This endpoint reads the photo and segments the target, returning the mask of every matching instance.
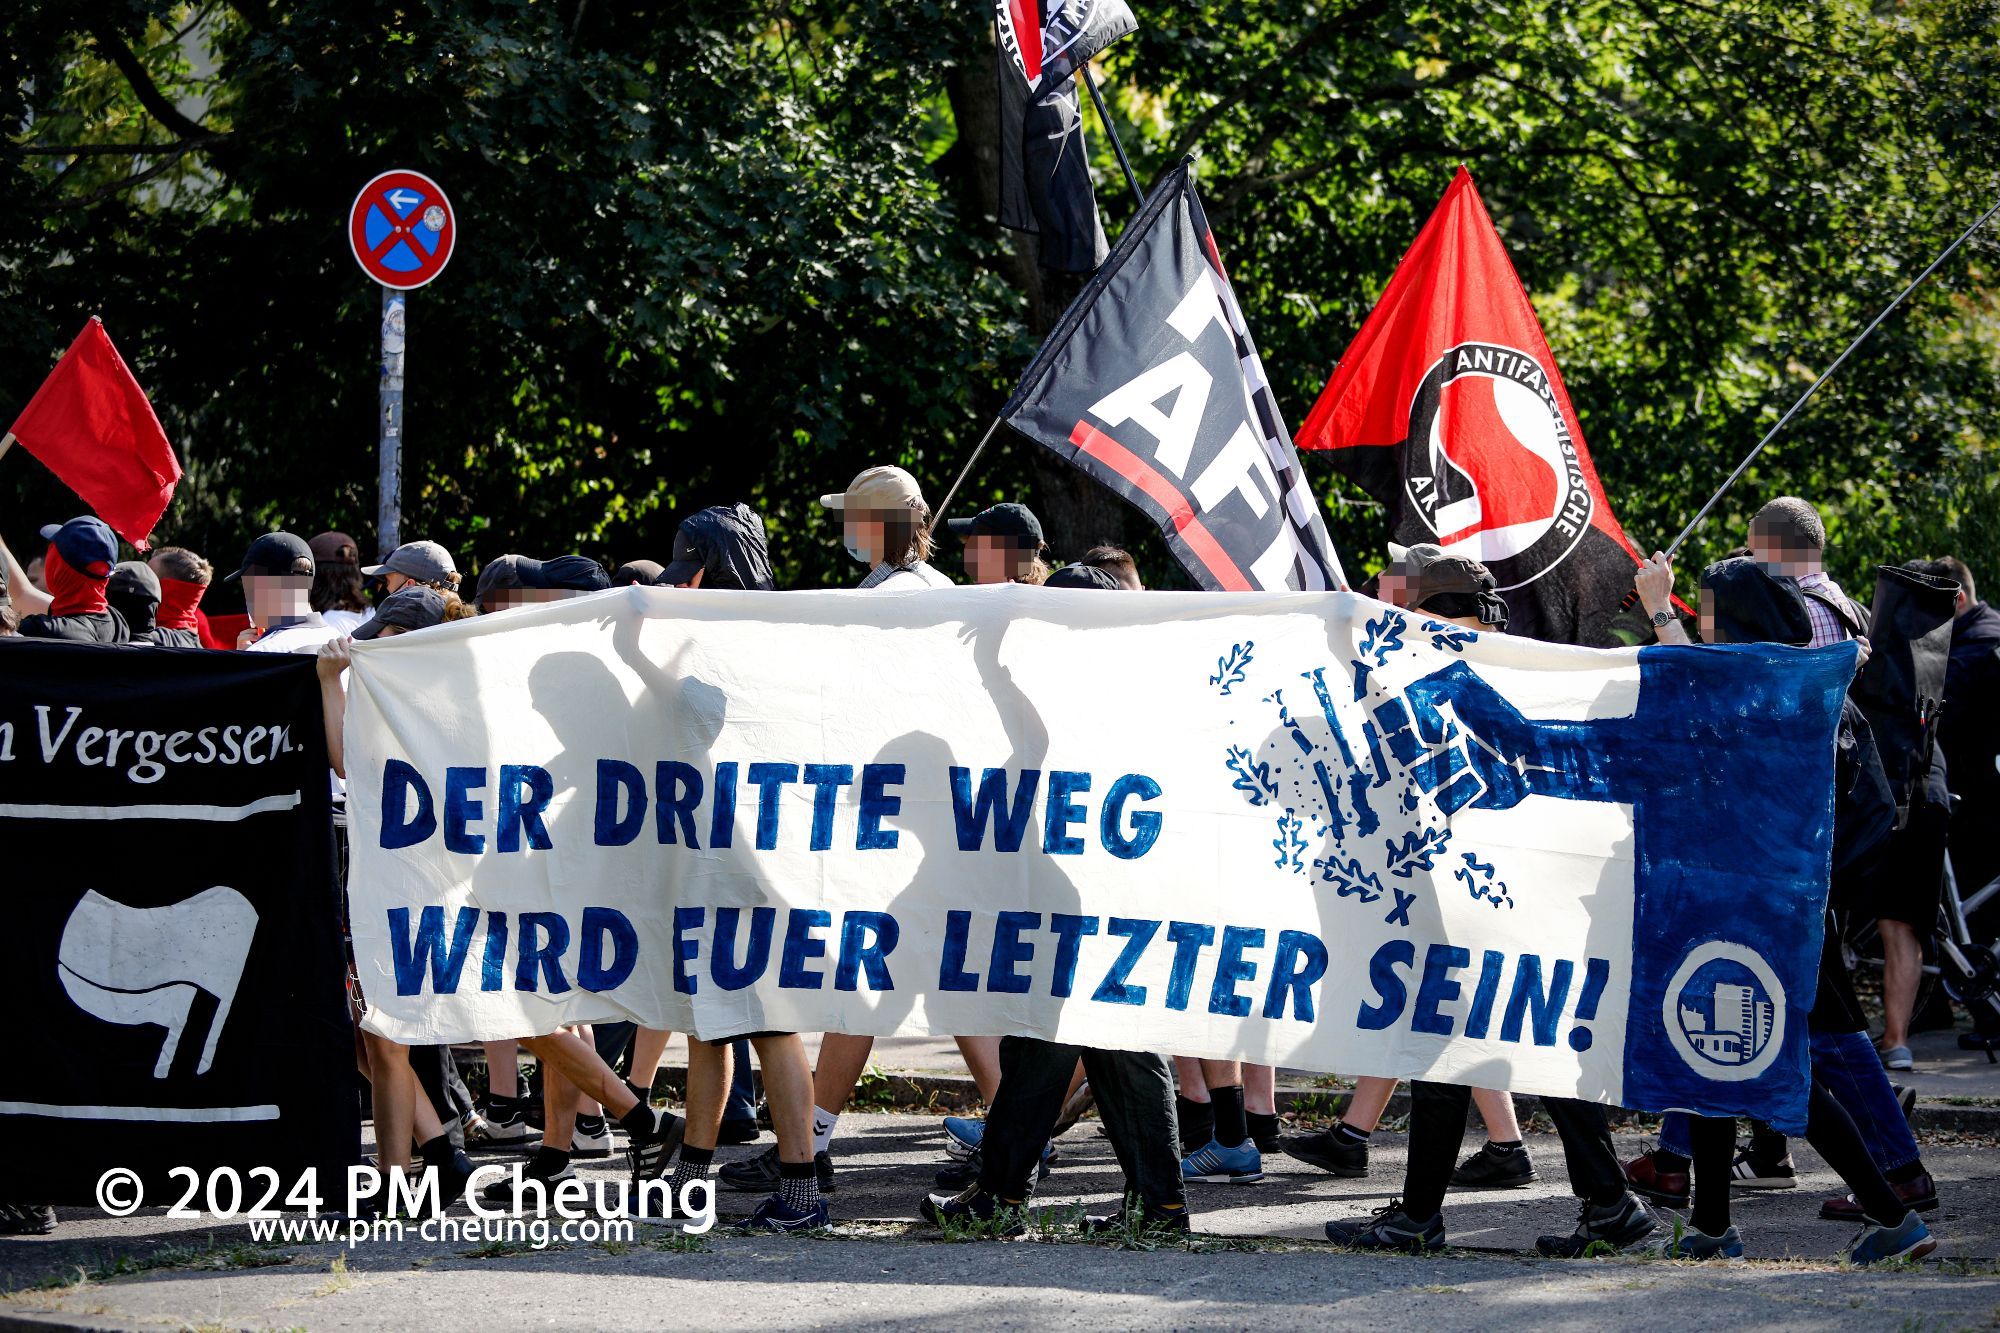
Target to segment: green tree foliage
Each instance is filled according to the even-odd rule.
[[[809,584],[854,576],[813,499],[873,461],[903,461],[938,499],[1069,290],[1034,267],[1032,241],[993,228],[993,52],[984,6],[883,0],[647,3],[622,0],[237,0],[233,3],[32,0],[1,18],[0,414],[23,402],[86,316],[100,313],[152,394],[190,473],[161,533],[227,558],[268,525],[372,534],[378,294],[348,256],[342,222],[357,186],[390,165],[427,171],[453,194],[461,245],[445,277],[412,297],[405,532],[439,536],[471,563],[508,550],[663,556],[678,516],[704,503],[745,497],[768,514],[781,578]],[[1614,506],[1637,542],[1664,545],[1732,464],[1905,279],[2000,194],[2000,5],[1993,0],[1782,6],[1771,0],[1566,0],[1136,5],[1143,25],[1099,66],[1142,178],[1194,151],[1220,243],[1291,419],[1298,421],[1459,162],[1471,168],[1544,320]],[[1911,301],[1788,431],[1692,544],[1685,565],[1733,545],[1760,499],[1790,490],[1820,501],[1836,538],[1835,574],[1859,590],[1873,562],[1956,549],[2000,586],[2000,321],[1992,281],[2000,234],[1987,234]],[[1060,554],[1105,535],[1141,541],[1156,578],[1172,574],[1143,529],[1018,442],[999,441],[954,509],[1017,495],[1051,515]],[[1380,562],[1382,518],[1322,460],[1309,460],[1352,571]],[[11,538],[77,505],[18,452],[2,464]],[[1094,121],[1100,200],[1114,234],[1132,205]]]

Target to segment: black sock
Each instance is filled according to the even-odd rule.
[[[1251,1113],[1246,1112],[1246,1120],[1250,1135],[1253,1141],[1257,1142],[1261,1150],[1268,1144],[1275,1146],[1280,1128],[1280,1118],[1275,1114]]]
[[[1920,1159],[1903,1166],[1883,1171],[1884,1178],[1891,1184],[1906,1184],[1925,1174],[1925,1167]]]
[[[622,1080],[627,1090],[631,1093],[640,1106],[644,1107],[648,1105],[650,1090],[643,1090],[629,1079]]]
[[[587,1136],[595,1136],[605,1132],[605,1118],[601,1115],[587,1115],[579,1114],[576,1119],[575,1129],[577,1133]]]
[[[808,1211],[818,1203],[817,1174],[813,1162],[793,1163],[781,1161],[779,1165],[780,1176],[778,1194],[783,1204],[796,1211]]]
[[[453,1160],[454,1149],[448,1134],[440,1135],[420,1145],[418,1149],[419,1155],[425,1165],[447,1165]]]
[[[1177,1120],[1184,1152],[1191,1152],[1205,1145],[1213,1136],[1214,1119],[1212,1105],[1207,1102],[1195,1102],[1177,1094]]]
[[[633,1139],[647,1139],[653,1137],[656,1131],[656,1123],[654,1113],[645,1099],[641,1097],[633,1108],[618,1118],[618,1122]]]
[[[1484,1146],[1485,1151],[1490,1155],[1497,1157],[1502,1157],[1522,1151],[1523,1145],[1522,1140],[1504,1141],[1499,1141],[1488,1139]]]
[[[1214,1116],[1214,1140],[1225,1148],[1241,1146],[1249,1137],[1244,1101],[1244,1089],[1239,1085],[1224,1087],[1214,1087],[1209,1090]]]
[[[553,1177],[569,1165],[572,1153],[543,1144],[538,1147],[535,1155],[528,1164],[525,1175],[542,1175]]]
[[[1694,1228],[1709,1236],[1721,1236],[1730,1224],[1730,1196],[1735,1140],[1735,1123],[1733,1119],[1694,1117],[1689,1124],[1693,1150],[1693,1204],[1690,1221]]]
[[[1333,1132],[1338,1137],[1343,1138],[1351,1142],[1366,1143],[1371,1139],[1371,1131],[1362,1130],[1343,1120],[1337,1122]]]

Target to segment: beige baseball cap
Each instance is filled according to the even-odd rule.
[[[889,510],[922,506],[924,502],[917,480],[903,468],[890,465],[869,468],[858,474],[843,493],[823,494],[819,502],[828,509]]]

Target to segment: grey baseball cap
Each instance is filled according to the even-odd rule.
[[[421,540],[403,544],[397,548],[380,564],[364,567],[361,572],[372,578],[391,571],[415,580],[428,583],[449,582],[457,572],[451,555],[439,543]]]

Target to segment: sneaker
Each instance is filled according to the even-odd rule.
[[[1938,1243],[1918,1214],[1911,1212],[1897,1226],[1888,1227],[1868,1222],[1849,1245],[1845,1253],[1846,1260],[1856,1266],[1865,1266],[1901,1258],[1920,1259],[1934,1250]]]
[[[949,1116],[944,1118],[943,1125],[946,1137],[945,1148],[947,1155],[955,1160],[963,1160],[976,1151],[982,1139],[985,1126],[985,1120],[967,1117]]]
[[[1457,1167],[1450,1181],[1452,1187],[1464,1189],[1509,1189],[1525,1187],[1537,1180],[1537,1174],[1524,1147],[1518,1146],[1502,1149],[1489,1142],[1469,1156]]]
[[[1881,1049],[1880,1056],[1885,1069],[1899,1072],[1913,1070],[1913,1057],[1909,1047],[1900,1045]]]
[[[1926,1171],[1908,1182],[1892,1183],[1891,1188],[1905,1208],[1915,1212],[1931,1212],[1938,1209],[1939,1201],[1934,1178]],[[1819,1216],[1826,1220],[1863,1224],[1868,1221],[1855,1196],[1851,1194],[1825,1200],[1821,1205]]]
[[[737,1230],[746,1233],[787,1233],[808,1232],[827,1228],[830,1224],[830,1210],[824,1200],[817,1200],[812,1208],[803,1211],[790,1208],[778,1195],[773,1194],[758,1205],[750,1217],[737,1225]]]
[[[527,1161],[521,1173],[523,1180],[539,1180],[546,1186],[553,1186],[559,1182],[577,1178],[569,1158],[542,1145]],[[511,1171],[507,1176],[482,1188],[481,1197],[485,1202],[509,1207],[518,1211],[524,1203],[516,1197]]]
[[[602,1115],[579,1115],[576,1119],[572,1142],[571,1155],[577,1159],[598,1159],[607,1158],[611,1155],[613,1143],[608,1122]]]
[[[1658,1223],[1644,1201],[1628,1192],[1619,1201],[1606,1205],[1580,1204],[1577,1229],[1571,1234],[1542,1236],[1537,1240],[1537,1252],[1548,1257],[1572,1258],[1581,1257],[1594,1245],[1602,1243],[1615,1251],[1625,1250],[1651,1234]]]
[[[1066,1099],[1051,1134],[1051,1138],[1059,1138],[1080,1121],[1085,1114],[1094,1107],[1094,1094],[1086,1080],[1074,1094]]]
[[[970,1155],[939,1170],[934,1177],[937,1184],[947,1190],[961,1190],[977,1181],[981,1175],[983,1159],[979,1149],[975,1149]],[[1037,1168],[1037,1182],[1047,1179],[1059,1155],[1051,1144],[1046,1146]]]
[[[48,1205],[0,1204],[0,1235],[41,1235],[53,1233],[57,1227],[57,1219],[54,1208]]]
[[[730,1119],[726,1118],[720,1122],[717,1138],[718,1146],[740,1146],[757,1142],[761,1137],[761,1130],[754,1118]]]
[[[1661,1162],[1666,1155],[1662,1150],[1653,1149],[1624,1164],[1624,1172],[1629,1188],[1635,1193],[1653,1202],[1677,1209],[1687,1209],[1691,1199],[1689,1166],[1685,1159],[1678,1159],[1681,1163],[1678,1169],[1662,1169]]]
[[[1738,1153],[1732,1165],[1732,1188],[1771,1190],[1796,1188],[1797,1183],[1794,1162],[1789,1152],[1780,1159],[1758,1161],[1747,1149]]]
[[[1251,1139],[1261,1153],[1280,1151],[1282,1136],[1281,1132],[1282,1124],[1280,1117],[1274,1114],[1246,1113],[1246,1120]]]
[[[1367,1176],[1369,1169],[1369,1144],[1367,1140],[1355,1140],[1339,1132],[1337,1126],[1311,1133],[1282,1135],[1279,1146],[1284,1154],[1341,1177],[1358,1178]]]
[[[468,1126],[465,1136],[467,1151],[492,1151],[524,1146],[539,1137],[539,1130],[529,1126],[524,1099],[491,1097],[480,1112],[478,1126]]]
[[[1730,1225],[1720,1236],[1712,1236],[1690,1227],[1684,1228],[1678,1237],[1669,1237],[1646,1247],[1645,1252],[1649,1257],[1662,1259],[1743,1261],[1744,1249],[1737,1227]]]
[[[1441,1213],[1420,1224],[1404,1211],[1399,1197],[1363,1219],[1347,1221],[1330,1221],[1325,1224],[1326,1238],[1336,1244],[1357,1249],[1391,1249],[1415,1253],[1443,1247],[1446,1242]]]
[[[654,1129],[649,1135],[631,1138],[627,1150],[633,1194],[637,1198],[642,1183],[665,1175],[670,1160],[683,1141],[686,1123],[682,1117],[658,1108],[650,1108],[654,1113]]]
[[[1170,1210],[1147,1204],[1143,1208],[1139,1230],[1143,1233],[1164,1233],[1185,1234],[1191,1231],[1190,1215],[1185,1208]],[[1128,1234],[1132,1230],[1125,1209],[1121,1208],[1111,1214],[1086,1216],[1081,1225],[1082,1234],[1099,1237]]]
[[[955,1194],[933,1193],[924,1198],[919,1210],[923,1218],[941,1227],[951,1224],[989,1228],[995,1237],[1017,1237],[1026,1233],[1025,1216],[1022,1204],[1009,1204],[986,1192],[975,1182]]]
[[[1214,1121],[1212,1104],[1208,1102],[1195,1102],[1176,1093],[1176,1111],[1182,1157],[1189,1156],[1213,1138]]]
[[[716,1175],[724,1187],[732,1191],[752,1193],[760,1192],[775,1193],[780,1179],[778,1149],[775,1143],[757,1156],[724,1165]],[[815,1155],[816,1183],[821,1194],[832,1194],[836,1189],[834,1169],[829,1152],[821,1151]]]
[[[1261,1155],[1253,1142],[1248,1140],[1235,1147],[1225,1147],[1212,1139],[1209,1143],[1182,1160],[1182,1175],[1185,1182],[1252,1184],[1262,1180]]]

